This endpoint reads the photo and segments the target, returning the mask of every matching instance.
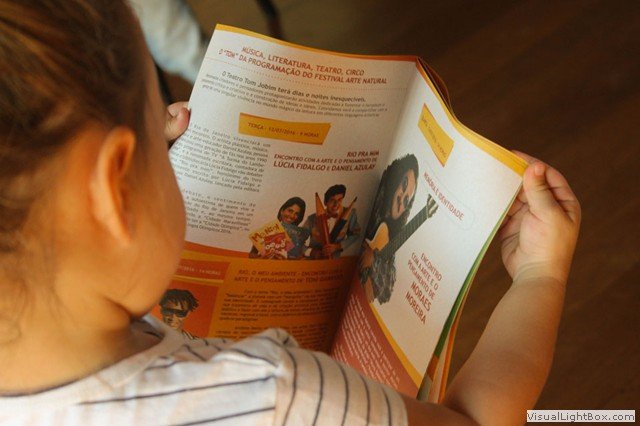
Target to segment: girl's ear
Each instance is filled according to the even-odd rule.
[[[121,244],[129,244],[133,236],[135,222],[131,202],[132,193],[130,184],[131,172],[136,143],[136,136],[130,128],[124,127],[115,127],[107,133],[99,149],[90,183],[89,191],[92,207],[92,213],[95,221],[112,237]]]

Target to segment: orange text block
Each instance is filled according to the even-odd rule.
[[[255,116],[243,113],[240,113],[239,124],[239,134],[282,140],[292,142],[305,143],[318,145],[322,145],[330,129],[330,123],[320,123],[298,122],[285,121]]]
[[[444,166],[450,154],[454,144],[453,140],[447,135],[437,122],[425,105],[423,105],[422,112],[418,122],[418,126],[440,163]]]

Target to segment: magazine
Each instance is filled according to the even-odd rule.
[[[212,336],[237,339],[270,327],[283,327],[304,347],[325,352],[407,395],[438,402],[443,394],[457,321],[471,282],[480,261],[520,187],[526,163],[517,156],[467,129],[453,116],[444,83],[421,59],[411,56],[365,56],[330,52],[291,44],[237,28],[219,25],[215,30],[190,99],[191,118],[188,130],[174,144],[169,154],[187,207],[187,240],[179,267],[170,288],[152,313],[191,338]]]

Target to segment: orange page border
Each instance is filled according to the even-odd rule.
[[[343,53],[304,46],[284,41],[251,31],[223,24],[217,24],[214,31],[221,31],[239,34],[268,41],[276,44],[308,51],[349,58],[376,60],[399,61],[414,62],[416,67],[426,83],[428,84],[452,124],[467,140],[511,169],[522,177],[527,166],[525,161],[511,152],[470,129],[458,120],[454,113],[447,105],[434,85],[420,61],[419,57],[412,55],[367,55]]]
[[[261,39],[273,43],[285,46],[318,53],[330,54],[336,56],[352,58],[378,60],[417,62],[419,57],[411,55],[367,55],[343,53],[316,48],[304,46],[278,39],[251,31],[223,24],[216,24],[214,31],[222,31],[240,34],[255,38]]]

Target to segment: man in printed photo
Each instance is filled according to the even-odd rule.
[[[328,188],[324,195],[324,205],[326,213],[329,236],[329,241],[325,244],[323,243],[322,230],[316,213],[309,215],[302,227],[306,229],[310,232],[310,236],[307,253],[308,257],[314,259],[324,259],[339,258],[342,252],[358,240],[361,230],[357,217],[356,209],[351,207],[345,209],[344,200],[346,193],[346,187],[341,184],[336,184]]]

